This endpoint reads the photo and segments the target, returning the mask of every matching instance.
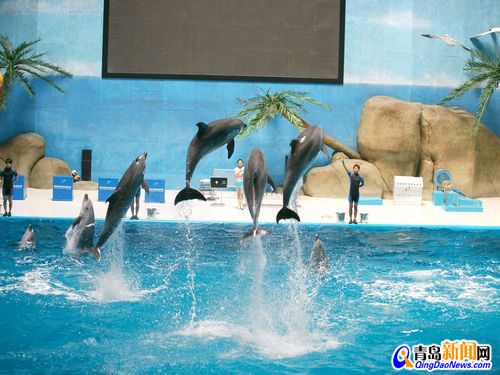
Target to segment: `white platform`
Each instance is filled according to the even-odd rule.
[[[369,224],[445,226],[500,226],[500,198],[483,198],[484,213],[466,213],[446,212],[440,207],[436,207],[430,202],[425,202],[420,206],[404,206],[394,205],[392,200],[384,200],[383,206],[361,206],[359,211],[369,213]],[[73,218],[78,215],[85,191],[75,191],[73,202],[51,201],[52,190],[28,189],[26,201],[14,201],[13,216],[24,216],[62,218]],[[191,211],[190,220],[197,221],[224,222],[252,222],[247,209],[240,211],[237,207],[235,192],[223,192],[223,207],[216,207],[212,206],[213,201],[191,201]],[[347,219],[348,204],[346,199],[315,198],[300,195],[299,200],[300,206],[298,210],[302,223],[315,223],[336,224],[336,211],[345,211]],[[147,203],[142,202],[140,207],[139,218],[146,220],[146,208],[158,208],[160,220],[183,220],[179,207],[174,207],[173,202],[177,191],[167,190],[165,204]],[[276,214],[280,208],[273,201],[271,205],[263,205],[261,209],[260,222],[275,222]],[[105,217],[107,204],[97,201],[97,191],[87,191],[93,202],[96,218],[101,219]],[[0,216],[0,223],[4,218]],[[129,212],[126,217],[131,217]]]

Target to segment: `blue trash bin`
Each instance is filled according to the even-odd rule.
[[[149,187],[149,194],[146,194],[145,198],[145,202],[150,203],[165,203],[165,180],[157,179],[147,179],[146,181]]]
[[[53,176],[53,195],[52,200],[57,201],[73,201],[73,176]]]
[[[108,178],[104,177],[102,178],[98,178],[98,201],[103,202],[105,202],[114,191],[116,188],[118,184],[118,178]]]
[[[25,200],[27,195],[27,190],[25,186],[25,176],[23,175],[18,175],[17,181],[14,183],[13,190],[13,200]]]

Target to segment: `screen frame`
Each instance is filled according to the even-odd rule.
[[[311,78],[289,77],[249,76],[190,74],[170,74],[132,73],[117,73],[108,71],[108,50],[109,28],[109,18],[110,0],[104,0],[103,29],[102,69],[101,78],[136,79],[172,79],[195,80],[206,80],[264,82],[278,82],[301,83],[323,83],[344,84],[344,58],[345,36],[345,22],[346,0],[340,0],[339,39],[338,44],[339,48],[338,65],[338,78],[334,79],[326,78]]]

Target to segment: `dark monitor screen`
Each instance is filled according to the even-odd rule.
[[[228,184],[228,180],[227,177],[212,177],[211,176],[210,181],[211,188],[222,189],[226,189]]]
[[[105,0],[103,51],[103,77],[129,77],[219,79],[321,82],[341,83],[343,78],[343,59],[345,0]]]

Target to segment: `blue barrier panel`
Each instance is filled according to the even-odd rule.
[[[98,178],[98,201],[102,201],[100,202],[106,201],[116,188],[118,184],[118,178]]]
[[[433,190],[432,195],[432,199],[435,206],[443,206],[444,202],[444,195],[443,191],[437,190]]]
[[[52,200],[57,201],[73,201],[73,180],[72,176],[53,176],[53,193]]]
[[[150,203],[165,203],[165,180],[159,180],[147,179],[146,181],[149,187],[149,194],[146,194],[145,198],[145,202]]]
[[[378,197],[360,197],[359,201],[359,205],[383,205],[383,201],[382,198]]]
[[[13,200],[25,200],[27,194],[26,192],[27,190],[25,186],[25,176],[23,175],[18,175],[17,181],[15,183],[13,189]]]

